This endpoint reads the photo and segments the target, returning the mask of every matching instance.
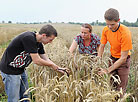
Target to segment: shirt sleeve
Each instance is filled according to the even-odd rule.
[[[40,44],[39,42],[38,49],[39,47],[38,52],[40,54],[45,54],[44,48],[41,42]]]
[[[106,44],[107,42],[106,29],[104,28],[102,33],[101,40],[100,39],[101,44]]]
[[[77,43],[78,45],[80,41],[80,35],[76,36],[74,39]]]
[[[121,45],[121,51],[125,51],[130,50],[132,49],[132,45],[131,32],[129,31],[127,31],[122,34]]]
[[[26,36],[22,39],[22,43],[24,48],[27,53],[38,53],[37,48],[36,42],[34,38],[35,37],[30,36]]]
[[[100,37],[97,35],[96,34],[97,45],[100,45]]]

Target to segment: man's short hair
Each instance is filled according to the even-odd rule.
[[[116,23],[119,19],[119,12],[115,9],[111,8],[109,9],[105,12],[104,17],[106,20],[112,21],[116,21]]]
[[[92,33],[92,26],[90,24],[86,23],[82,24],[82,27],[87,28],[88,28],[90,33]]]
[[[55,35],[53,36],[57,37],[57,32],[55,28],[51,25],[47,24],[48,25],[45,25],[40,29],[39,34],[46,34],[47,38],[48,37],[52,35]]]

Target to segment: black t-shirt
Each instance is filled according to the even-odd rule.
[[[42,43],[37,42],[35,33],[33,32],[24,32],[13,39],[5,51],[2,58],[0,62],[0,70],[4,73],[13,75],[17,75],[22,73],[24,72],[24,68],[28,66],[32,61],[30,54],[31,53],[36,53],[43,54],[45,53]]]

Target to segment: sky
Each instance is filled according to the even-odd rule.
[[[125,20],[131,22],[136,22],[136,21],[138,17],[138,0],[0,0],[0,22],[4,21],[6,22],[11,21],[15,23],[18,22],[24,22],[28,23],[33,22],[46,22],[49,20],[51,20],[53,22],[66,22],[64,23],[70,22],[74,22],[89,23],[94,22],[97,20],[100,22],[104,22],[104,14],[106,10],[110,8],[114,8],[118,10],[120,14],[120,19],[121,21]]]

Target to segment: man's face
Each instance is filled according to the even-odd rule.
[[[42,34],[42,36],[43,36],[41,41],[43,44],[47,44],[52,42],[55,38],[55,37],[56,36],[52,35],[48,37],[47,38],[46,34]]]
[[[89,37],[91,33],[90,33],[88,28],[81,27],[81,36],[83,40],[84,38],[84,40],[89,38]]]
[[[114,31],[118,28],[118,24],[120,20],[117,21],[117,22],[113,20],[112,21],[106,20],[105,19],[107,27],[111,30]]]

